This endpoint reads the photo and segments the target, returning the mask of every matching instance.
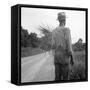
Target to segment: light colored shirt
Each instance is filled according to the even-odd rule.
[[[61,27],[59,26],[55,28],[52,32],[52,41],[51,39],[52,46],[53,46],[57,47],[61,45],[64,49],[66,49],[71,52],[72,52],[72,47],[71,40],[70,29],[66,27]]]

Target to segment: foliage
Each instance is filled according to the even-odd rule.
[[[76,51],[81,51],[85,50],[86,46],[86,44],[84,43],[82,43],[82,39],[79,39],[76,43],[72,45],[73,50]]]
[[[49,28],[44,27],[40,26],[39,29],[44,36],[40,38],[42,39],[40,39],[41,43],[40,48],[44,50],[46,50],[46,51],[51,49],[51,36],[52,34]]]
[[[74,54],[74,60],[75,64],[71,67],[70,76],[69,75],[70,80],[84,80],[86,77],[85,68],[86,70],[85,65],[85,51],[75,51]]]
[[[21,29],[21,46],[24,47],[38,47],[39,43],[39,38],[38,38],[36,33],[30,33],[29,35],[28,31],[22,28]]]
[[[28,36],[29,35],[27,30],[26,30],[22,28],[21,29],[21,46],[26,47],[27,46],[27,42]]]
[[[50,35],[51,32],[49,28],[44,28],[46,27],[39,26],[39,30],[40,30],[43,35],[44,33],[44,36],[46,36]]]

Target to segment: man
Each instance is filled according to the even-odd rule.
[[[65,28],[66,20],[66,16],[64,12],[60,12],[59,14],[58,12],[58,18],[57,19],[59,22],[59,26],[55,28],[52,32],[52,47],[54,51],[54,57],[55,71],[55,80],[69,80],[69,64],[71,63],[72,66],[74,64],[73,59],[73,53],[72,49],[71,40],[70,29],[66,27]]]

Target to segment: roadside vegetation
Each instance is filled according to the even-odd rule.
[[[21,57],[25,57],[34,55],[46,52],[46,51],[50,51],[51,49],[51,41],[50,43],[51,37],[51,33],[49,29],[50,28],[47,28],[40,26],[39,29],[43,35],[41,38],[38,37],[36,33],[28,33],[28,30],[26,30],[22,28],[21,29]],[[83,42],[81,38],[75,43],[73,44],[72,45],[74,53],[74,60],[75,64],[71,67],[70,76],[69,75],[70,80],[82,80],[86,79],[86,65],[85,67],[86,63],[85,64],[86,60],[86,52],[85,54],[86,50],[85,52],[86,48],[86,44],[84,43]]]

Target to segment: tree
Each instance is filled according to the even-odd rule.
[[[39,38],[38,38],[36,33],[31,33],[29,34],[27,30],[22,28],[21,29],[21,46],[24,47],[38,47],[39,45]]]
[[[32,47],[38,47],[40,42],[39,43],[39,38],[38,38],[36,33],[30,33],[29,38],[29,39],[31,42]]]
[[[73,50],[76,51],[80,51],[85,50],[85,45],[86,47],[85,43],[81,43],[84,41],[80,38],[73,46]]]
[[[41,38],[41,49],[48,50],[50,50],[51,46],[51,40],[52,34],[49,28],[47,28],[40,26],[39,29],[44,36],[42,37]]]
[[[29,35],[27,30],[26,30],[21,27],[21,46],[26,47],[27,46],[27,42],[28,36]]]

